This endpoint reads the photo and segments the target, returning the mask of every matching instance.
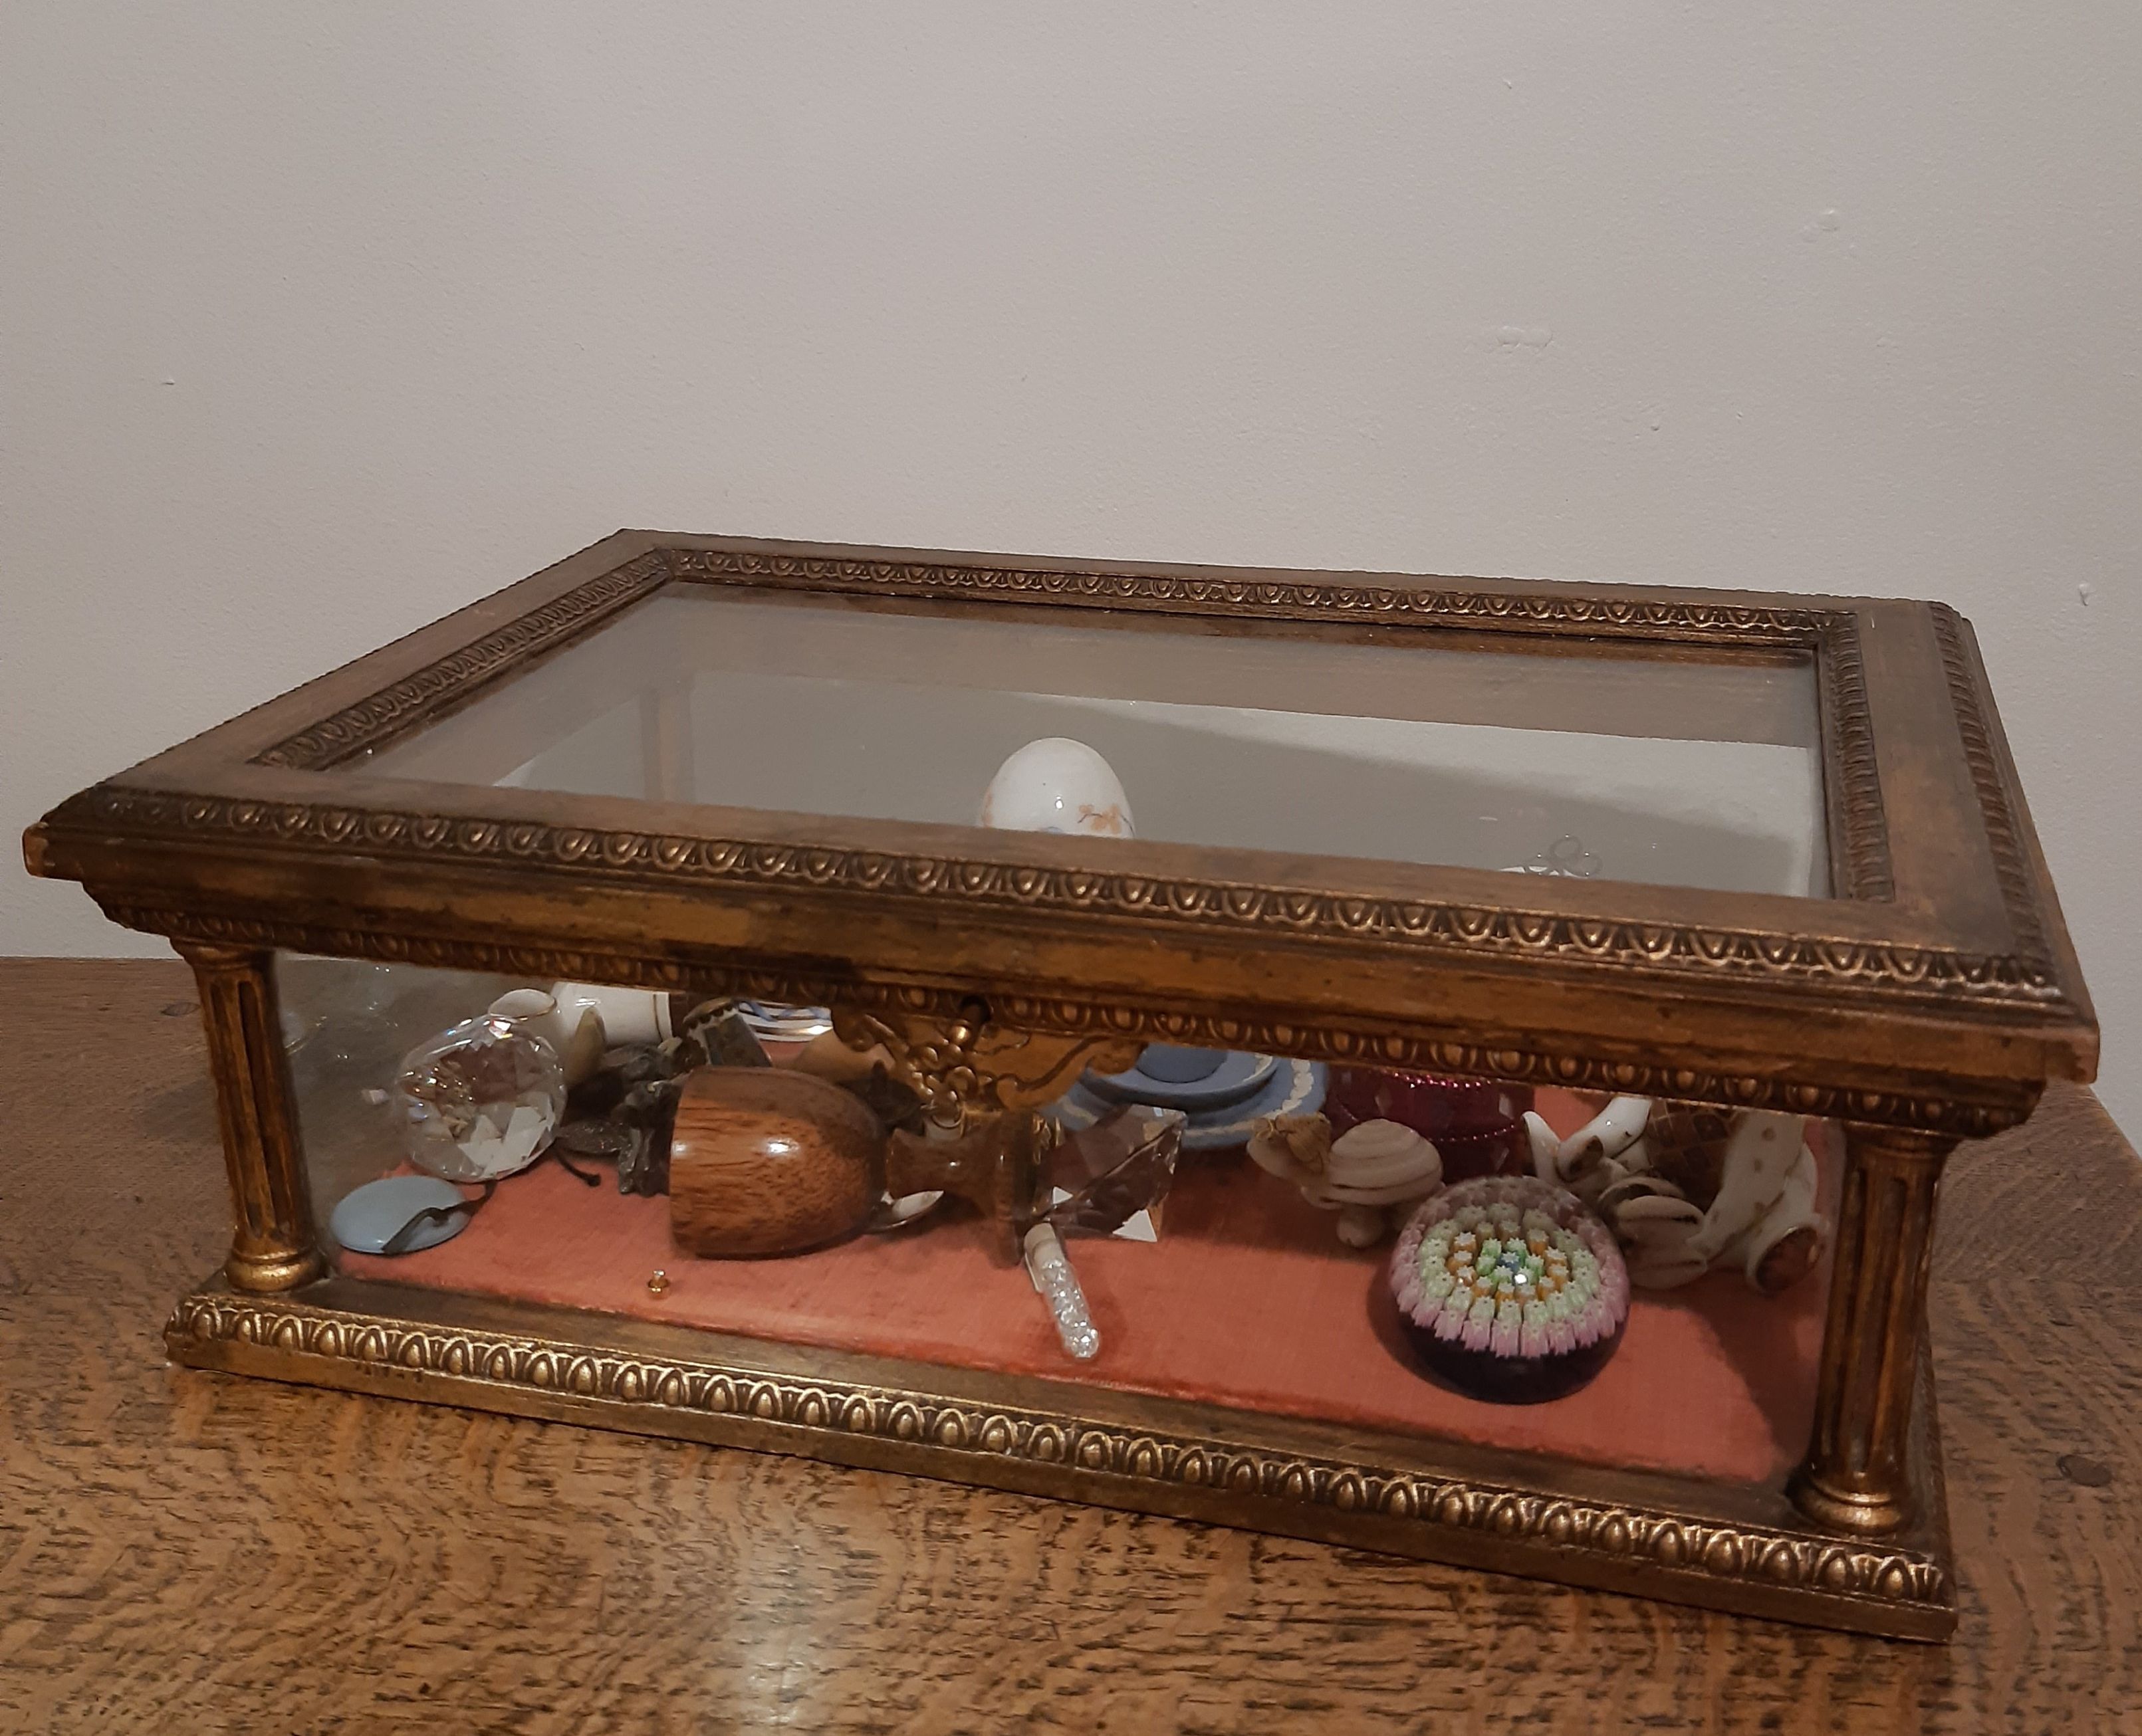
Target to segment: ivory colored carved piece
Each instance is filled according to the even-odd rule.
[[[1698,1104],[1626,1096],[1616,1097],[1587,1124],[1557,1145],[1542,1124],[1532,1129],[1536,1173],[1570,1188],[1597,1209],[1623,1245],[1631,1280],[1640,1287],[1664,1290],[1690,1282],[1712,1270],[1735,1269],[1761,1294],[1774,1295],[1802,1280],[1815,1269],[1831,1235],[1829,1223],[1816,1209],[1819,1177],[1800,1117],[1763,1111],[1729,1111]]]
[[[1387,1209],[1430,1195],[1443,1183],[1444,1173],[1437,1146],[1410,1127],[1384,1118],[1356,1122],[1335,1137],[1330,1119],[1320,1114],[1263,1117],[1247,1142],[1248,1155],[1265,1171],[1294,1183],[1311,1206],[1338,1211],[1337,1233],[1343,1242],[1359,1249],[1383,1240],[1389,1228]]]

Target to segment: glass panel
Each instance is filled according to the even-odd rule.
[[[485,1009],[501,994],[524,984],[522,979],[421,967],[279,954],[277,971],[284,1035],[299,1102],[301,1128],[316,1201],[323,1216],[355,1186],[378,1177],[401,1162],[406,1149],[390,1095],[401,1061],[414,1045]]]
[[[776,598],[709,588],[666,591],[470,706],[362,762],[387,775],[859,817],[973,825],[997,768],[1026,742],[1065,737],[1095,749],[1114,772],[1138,836],[1151,840],[1806,895],[1828,890],[1814,665],[1799,653],[1714,655],[1666,645],[1419,646],[1394,634],[1300,634],[1251,624],[1036,611],[901,613],[838,598]]]

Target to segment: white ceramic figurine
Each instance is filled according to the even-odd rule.
[[[1558,1140],[1537,1115],[1527,1115],[1537,1174],[1573,1191],[1598,1211],[1623,1244],[1631,1282],[1653,1290],[1677,1287],[1715,1269],[1738,1269],[1752,1288],[1768,1295],[1789,1288],[1813,1271],[1829,1237],[1829,1224],[1816,1210],[1818,1173],[1800,1117],[1755,1111],[1729,1112],[1700,1105],[1621,1096],[1566,1140]]]

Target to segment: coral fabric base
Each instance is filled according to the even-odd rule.
[[[1637,1295],[1621,1349],[1583,1392],[1545,1405],[1503,1408],[1457,1396],[1416,1373],[1383,1278],[1390,1246],[1356,1253],[1337,1242],[1333,1220],[1238,1156],[1191,1162],[1179,1173],[1157,1245],[1078,1237],[1069,1247],[1103,1342],[1099,1356],[1083,1366],[1067,1359],[1023,1269],[998,1265],[979,1221],[953,1219],[781,1260],[710,1262],[679,1255],[669,1242],[667,1201],[588,1188],[550,1162],[506,1182],[462,1235],[433,1250],[392,1260],[343,1253],[341,1267],[353,1275],[618,1314],[738,1334],[983,1370],[1077,1378],[1130,1391],[1747,1483],[1774,1480],[1804,1452],[1811,1415],[1828,1269],[1777,1300],[1757,1297],[1735,1275],[1713,1274],[1680,1292]],[[1540,1112],[1565,1132],[1587,1116],[1576,1099],[1542,1092]],[[671,1280],[659,1297],[646,1286],[658,1268]],[[1828,1182],[1837,1168],[1831,1149],[1818,1142]]]

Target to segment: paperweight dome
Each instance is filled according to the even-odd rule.
[[[1389,1266],[1389,1280],[1409,1344],[1429,1372],[1470,1396],[1503,1403],[1538,1403],[1566,1396],[1587,1384],[1605,1365],[1620,1343],[1629,1311],[1629,1285],[1621,1255],[1606,1226],[1573,1195],[1532,1177],[1490,1177],[1458,1184],[1426,1201],[1402,1230]]]

